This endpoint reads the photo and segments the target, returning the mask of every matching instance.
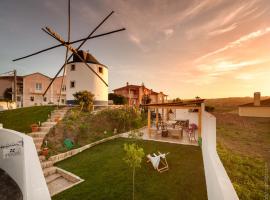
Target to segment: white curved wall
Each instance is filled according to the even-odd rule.
[[[70,63],[67,65],[66,78],[66,97],[67,101],[74,100],[73,94],[79,91],[85,90],[89,91],[94,94],[95,101],[108,101],[108,88],[98,77],[98,76],[93,73],[84,63],[76,62],[74,63]],[[93,64],[89,64],[93,70],[99,74],[105,81],[108,85],[108,69],[101,65]],[[71,81],[75,81],[75,88],[70,88],[70,83]],[[102,67],[103,71],[103,73],[99,73],[98,67]],[[71,72],[71,65],[75,65],[75,70]]]
[[[24,134],[8,129],[4,129],[0,127],[0,145],[1,147],[16,143],[23,141],[23,146],[19,147],[21,151],[21,153],[17,155],[12,157],[4,158],[4,152],[6,148],[0,148],[0,168],[7,172],[9,176],[13,178],[18,185],[22,192],[24,200],[49,200],[51,199],[42,170],[40,163],[34,143],[32,138]]]
[[[202,111],[202,148],[204,167],[207,188],[208,198],[210,200],[239,200],[239,199],[230,180],[220,159],[217,153],[216,148],[216,118],[208,112]]]

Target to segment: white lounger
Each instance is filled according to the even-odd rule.
[[[169,169],[168,164],[166,159],[166,155],[170,154],[169,153],[165,153],[163,154],[159,152],[158,151],[158,155],[157,155],[154,153],[152,157],[149,153],[147,156],[148,160],[147,162],[151,162],[155,170],[156,170],[161,173],[168,170]]]

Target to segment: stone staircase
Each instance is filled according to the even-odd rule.
[[[64,189],[62,188],[68,188],[69,186],[74,184],[73,182],[68,179],[62,171],[59,171],[59,169],[53,166],[53,162],[49,160],[46,160],[45,156],[41,155],[40,154],[43,141],[46,135],[50,130],[50,129],[56,125],[58,121],[62,119],[65,115],[69,108],[63,107],[65,108],[58,109],[53,111],[47,121],[42,123],[40,128],[38,132],[33,132],[28,135],[32,136],[32,137],[38,153],[39,154],[39,158],[43,172],[49,191],[51,195],[52,196],[57,193],[58,193]]]

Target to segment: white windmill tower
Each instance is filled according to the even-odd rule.
[[[98,62],[91,54],[84,51],[80,50],[87,40],[107,35],[126,30],[123,28],[100,34],[93,35],[102,24],[114,13],[113,11],[99,23],[99,25],[85,38],[77,40],[70,42],[70,0],[68,0],[68,40],[66,41],[58,34],[50,28],[46,27],[41,29],[46,33],[59,42],[60,44],[48,48],[31,54],[20,58],[15,59],[12,61],[16,61],[30,57],[49,50],[62,46],[66,47],[66,55],[65,62],[56,74],[52,80],[43,94],[44,97],[52,84],[61,72],[63,69],[63,76],[61,85],[60,89],[59,102],[63,86],[64,78],[66,76],[66,99],[68,104],[74,104],[74,99],[73,94],[79,91],[86,90],[94,94],[94,105],[107,105],[108,101],[108,68],[104,65]],[[80,42],[82,43],[78,47],[74,48],[70,45]],[[67,56],[69,51],[71,51],[71,55]],[[73,61],[70,60],[73,58]]]
[[[91,92],[94,96],[94,105],[108,105],[108,88],[106,84],[94,73],[85,67],[85,63],[80,60],[77,55],[73,55],[73,60],[67,64],[66,71],[66,98],[67,104],[74,104],[74,98],[73,94],[79,91],[83,91],[85,90]],[[84,59],[93,70],[108,84],[108,68],[102,64],[94,57],[90,53],[83,51],[78,51],[79,56]]]

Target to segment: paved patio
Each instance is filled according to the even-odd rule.
[[[143,134],[141,137],[144,140],[149,140],[163,142],[178,144],[180,144],[198,146],[198,142],[193,140],[191,142],[189,139],[188,135],[185,130],[183,132],[183,136],[178,138],[175,138],[171,136],[171,133],[179,130],[172,129],[168,129],[169,135],[168,133],[168,137],[162,137],[160,132],[156,130],[157,129],[152,127],[150,130],[150,133],[152,134],[148,134],[148,132],[147,128],[144,128],[139,131],[139,132]],[[126,133],[122,136],[126,138],[128,137],[128,134]],[[196,134],[196,141],[198,137],[197,131]],[[179,134],[180,136],[180,133]]]

